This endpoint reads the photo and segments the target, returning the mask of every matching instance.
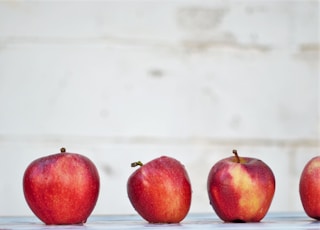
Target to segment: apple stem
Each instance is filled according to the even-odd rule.
[[[135,162],[131,163],[131,167],[142,166],[143,166],[143,163],[140,161]]]
[[[60,147],[60,152],[63,153],[67,152],[66,151],[66,148],[62,147],[61,149]]]
[[[232,151],[235,156],[237,164],[238,163],[240,163],[240,157],[238,155],[237,150],[233,149],[235,150]]]

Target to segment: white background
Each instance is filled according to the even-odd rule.
[[[135,213],[129,202],[126,192],[126,180],[135,169],[130,168],[130,163],[138,160],[145,162],[162,155],[169,155],[181,161],[187,168],[193,186],[193,200],[190,212],[212,212],[206,190],[207,173],[215,162],[232,154],[232,149],[237,148],[240,155],[259,158],[268,164],[274,172],[277,182],[276,192],[270,211],[302,211],[298,191],[299,176],[306,162],[314,156],[319,155],[319,99],[320,95],[319,66],[319,1],[145,1],[141,0],[121,1],[0,1],[0,107],[0,215],[32,215],[23,197],[22,186],[23,171],[31,161],[39,157],[58,152],[63,145],[69,151],[84,154],[95,162],[101,177],[101,191],[94,214],[119,214]]]

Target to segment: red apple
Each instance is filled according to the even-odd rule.
[[[299,187],[299,191],[302,204],[305,211],[308,216],[315,219],[320,220],[320,156],[315,156],[317,157],[312,158],[305,166],[301,174]]]
[[[234,156],[223,159],[217,162],[211,169],[208,178],[207,187],[210,203],[218,216],[225,222],[259,222],[266,214],[271,204],[275,190],[275,178],[271,169],[262,161],[254,158],[243,157],[239,157],[236,150],[233,150]]]
[[[140,216],[150,223],[178,223],[184,219],[190,209],[192,192],[189,178],[185,168],[180,162],[173,158],[165,156],[162,156],[151,161],[144,165],[140,162],[133,162],[131,167],[142,166],[134,172],[129,178],[127,184],[127,191],[129,199],[131,203]]]
[[[54,154],[37,159],[30,164],[25,171],[23,179],[23,188],[26,201],[30,208],[37,217],[47,225],[58,224],[80,224],[85,223],[95,206],[98,197],[100,184],[98,172],[94,164],[86,157],[82,155],[74,153],[67,153],[64,148],[61,148],[61,153]]]

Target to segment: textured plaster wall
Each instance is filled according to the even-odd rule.
[[[276,192],[270,211],[302,211],[298,193],[298,180],[303,167],[310,158],[320,154],[319,138],[320,134],[319,25],[319,1],[124,1],[0,1],[0,215],[32,215],[24,200],[22,189],[22,175],[28,164],[38,157],[58,152],[63,145],[70,151],[85,154],[97,164],[101,178],[101,192],[94,214],[135,213],[126,195],[126,180],[135,169],[130,168],[130,163],[137,160],[145,162],[162,155],[169,155],[178,159],[187,167],[193,187],[193,200],[190,212],[212,212],[206,192],[207,175],[212,165],[220,159],[230,156],[235,147],[241,155],[260,158],[272,168],[277,180]]]

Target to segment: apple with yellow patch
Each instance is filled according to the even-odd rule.
[[[320,220],[320,156],[315,156],[317,157],[312,158],[305,166],[301,174],[299,187],[299,191],[302,204],[305,211],[308,216],[315,219]]]
[[[246,157],[239,157],[237,151],[233,149],[234,156],[223,159],[217,162],[211,169],[208,178],[207,187],[210,203],[218,216],[225,222],[258,222],[264,218],[268,211],[274,195],[275,189],[275,178],[273,173],[269,166],[259,159]]]

